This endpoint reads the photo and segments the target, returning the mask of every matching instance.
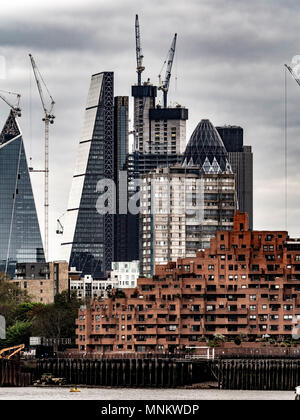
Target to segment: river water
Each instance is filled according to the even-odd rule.
[[[80,392],[70,392],[70,388],[66,387],[18,387],[14,388],[4,387],[0,387],[0,400],[108,400],[188,400],[294,400],[295,396],[294,391],[246,391],[206,389],[150,389],[140,388],[136,389],[132,388],[94,388],[80,387]]]

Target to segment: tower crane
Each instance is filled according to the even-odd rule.
[[[159,85],[158,89],[163,91],[163,98],[164,108],[168,107],[167,106],[167,96],[169,88],[170,81],[171,75],[171,71],[173,63],[175,52],[177,36],[176,32],[175,34],[170,48],[168,55],[166,72],[164,81],[161,81],[161,74],[159,74]],[[166,62],[165,60],[164,65]]]
[[[284,143],[285,151],[284,149],[285,169],[285,221],[286,231],[288,228],[288,174],[288,124],[287,119],[288,121],[287,102],[287,79],[286,75],[287,71],[285,71],[284,94]],[[295,72],[289,65],[285,64],[284,65],[286,70],[288,70],[291,74],[299,86],[300,86],[300,80],[297,76]]]
[[[292,75],[295,80],[298,84],[299,86],[300,84],[300,80],[295,73],[291,67],[286,64],[284,66],[287,68]]]
[[[29,54],[33,70],[41,101],[44,112],[44,116],[41,120],[45,122],[45,167],[44,171],[45,176],[44,183],[44,218],[45,222],[44,231],[44,240],[45,256],[47,262],[48,260],[48,234],[49,212],[49,123],[53,125],[55,117],[53,113],[53,109],[55,103],[40,73],[37,67],[33,56]],[[47,108],[44,97],[41,83],[43,84],[47,92],[50,99],[50,104],[49,108]]]
[[[0,97],[12,110],[14,117],[21,117],[21,113],[20,102],[21,95],[18,93],[8,91],[0,90],[0,92],[1,92],[9,94],[14,95],[17,97],[16,104],[14,105],[3,95],[0,93]]]
[[[139,87],[141,84],[141,74],[142,72],[145,68],[142,63],[144,56],[143,58],[141,46],[140,31],[138,15],[136,15],[135,26],[136,47],[136,57],[137,63],[138,83]]]
[[[66,212],[65,212],[57,219],[57,223],[56,234],[63,234],[64,232],[64,227],[62,223],[61,222],[62,217],[64,216]]]

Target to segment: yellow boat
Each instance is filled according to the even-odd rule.
[[[71,387],[70,392],[80,392],[80,389],[76,388],[72,388]]]

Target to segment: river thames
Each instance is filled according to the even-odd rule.
[[[70,392],[70,388],[66,387],[8,387],[0,387],[0,400],[108,400],[177,400],[294,400],[295,396],[294,391],[246,391],[207,389],[177,389],[117,388],[96,388],[80,387],[80,392]]]

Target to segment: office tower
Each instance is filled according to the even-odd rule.
[[[128,193],[127,175],[125,171],[127,170],[128,142],[128,96],[119,96],[114,98],[114,159],[115,173],[116,195],[116,214],[114,220],[114,261],[128,261],[128,250],[130,247],[130,243],[128,243],[128,215],[127,211]]]
[[[135,143],[134,152],[128,156],[127,167],[128,171],[129,197],[137,191],[136,186],[141,176],[157,168],[164,167],[168,167],[181,162],[183,153],[186,145],[186,121],[188,118],[188,110],[180,105],[174,108],[163,108],[156,106],[155,101],[157,93],[157,88],[148,82],[140,86],[132,86],[132,95],[134,98],[134,117]],[[129,248],[133,259],[139,259],[140,255],[140,247],[141,238],[139,220],[139,216],[130,215],[129,228],[128,232],[130,236],[130,244]]]
[[[237,195],[239,210],[248,213],[249,219],[249,228],[253,230],[253,155],[251,146],[245,146],[243,143],[243,128],[238,126],[225,126],[216,127],[223,141],[225,147],[228,153],[228,159],[231,165],[233,171],[236,175]]]
[[[11,277],[14,275],[16,264],[20,262],[44,262],[45,260],[40,230],[32,188],[23,141],[22,134],[18,124],[14,117],[13,112],[11,112],[0,135],[0,271],[8,273]]]
[[[194,257],[197,250],[208,247],[211,239],[219,229],[232,230],[234,213],[236,209],[235,192],[235,175],[229,172],[205,173],[201,168],[194,166],[184,167],[179,165],[172,167],[158,169],[142,176],[141,195],[141,211],[140,215],[141,227],[141,236],[140,249],[142,274],[149,276],[154,274],[155,265],[175,261],[180,257]]]
[[[114,180],[114,125],[113,121],[114,111],[113,85],[114,81],[113,72],[102,72],[92,76],[88,95],[82,134],[80,140],[77,161],[73,178],[62,245],[63,258],[69,262],[69,266],[81,271],[83,275],[89,274],[96,278],[103,278],[111,268],[114,250],[114,215],[109,213],[113,199],[112,190],[105,191],[99,183],[107,179]],[[103,196],[107,197],[108,205],[106,215],[99,212],[99,201]]]
[[[182,107],[179,105],[174,108],[162,108],[158,106],[149,110],[150,136],[148,149],[150,154],[171,155],[175,154],[179,155],[184,152],[186,145],[186,121],[188,118],[188,109]]]
[[[206,173],[213,173],[232,172],[228,159],[228,155],[221,138],[213,124],[207,119],[202,119],[198,124],[191,136],[184,153],[183,162],[182,161],[183,166],[198,166]]]

